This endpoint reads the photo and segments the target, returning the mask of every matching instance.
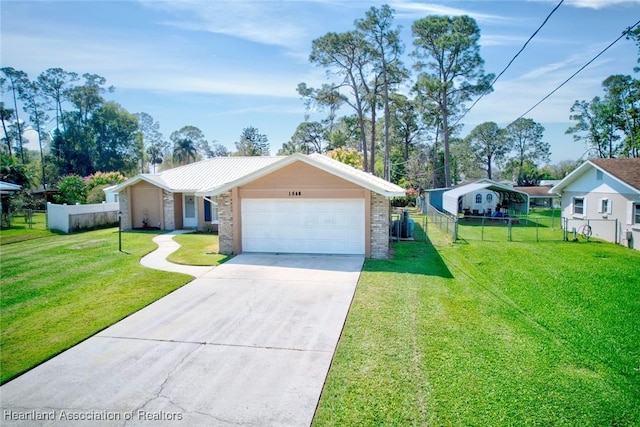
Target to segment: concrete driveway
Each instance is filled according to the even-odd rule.
[[[0,388],[1,425],[95,425],[282,426],[308,426],[311,422],[355,289],[363,262],[363,257],[243,254],[206,273],[178,290]]]

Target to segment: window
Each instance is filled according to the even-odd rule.
[[[640,203],[634,203],[634,211],[633,224],[640,224]]]
[[[212,202],[206,199],[205,198],[204,205],[204,212],[205,222],[218,223],[218,208],[217,197],[212,197]]]
[[[596,170],[596,180],[598,181],[602,181],[603,179],[603,172],[600,170]]]
[[[573,203],[573,214],[580,215],[584,215],[584,198],[580,197],[582,198],[574,198]]]
[[[482,195],[480,194],[476,194],[475,199],[475,203],[477,204],[481,204],[482,202]]]
[[[491,194],[487,194],[486,197],[486,202],[488,203],[492,203],[493,201],[493,195]]]
[[[611,207],[612,209],[612,204],[610,200],[606,198],[600,199],[600,200],[598,208],[598,213],[609,214],[613,213],[612,212]]]

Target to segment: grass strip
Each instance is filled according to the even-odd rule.
[[[181,245],[181,248],[169,255],[167,259],[171,262],[179,264],[203,266],[216,266],[231,258],[229,255],[219,254],[219,240],[218,235],[203,233],[189,233],[175,235],[173,240]]]

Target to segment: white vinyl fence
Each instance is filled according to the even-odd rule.
[[[49,203],[47,205],[47,214],[48,228],[51,230],[57,230],[66,233],[118,225],[118,219],[119,203],[104,203],[98,204],[72,205],[60,205]]]

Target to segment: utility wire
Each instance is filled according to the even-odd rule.
[[[508,63],[505,67],[494,79],[490,85],[491,89],[495,83],[507,70],[512,64],[519,55],[523,52],[526,47],[530,42],[546,24],[550,18],[562,4],[565,0],[561,0],[547,16],[542,23],[537,29],[529,38],[524,44],[521,48],[513,57]],[[469,108],[465,110],[461,117],[452,125],[454,126],[462,120],[466,115],[485,95],[489,93],[489,88],[479,96]]]
[[[533,106],[515,120],[518,120],[526,115],[551,96],[558,90],[584,69],[596,60],[600,56],[604,53],[616,43],[624,37],[640,23],[638,20],[634,25],[630,27],[626,30],[622,32],[622,34],[599,53],[584,65],[552,91],[544,97]]]

